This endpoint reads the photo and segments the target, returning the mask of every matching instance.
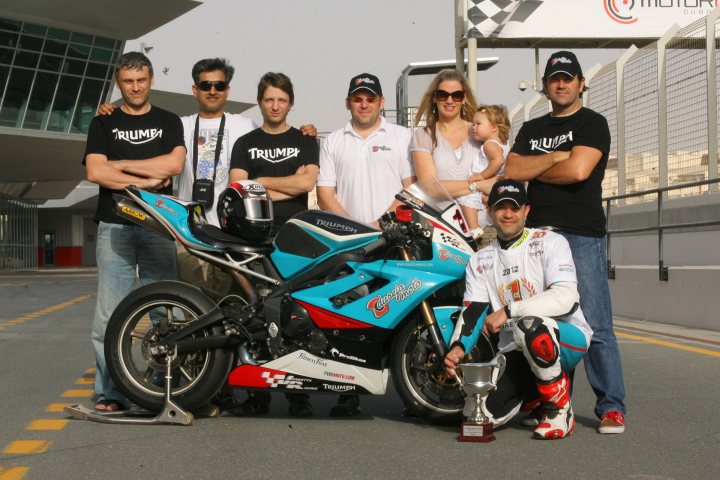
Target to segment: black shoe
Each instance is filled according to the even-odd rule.
[[[304,418],[312,417],[314,415],[314,411],[312,406],[309,402],[306,395],[300,394],[288,394],[287,396],[289,403],[288,410],[290,415],[295,417]]]
[[[240,404],[232,408],[226,408],[226,410],[233,415],[240,416],[253,416],[268,413],[270,404],[270,393],[258,392],[253,394],[249,394],[247,399]]]
[[[338,403],[330,409],[329,415],[335,417],[356,415],[361,413],[361,409],[359,405],[359,395],[341,395],[338,400]]]
[[[195,418],[214,418],[219,416],[221,410],[219,406],[215,403],[209,402],[197,408],[191,412]]]

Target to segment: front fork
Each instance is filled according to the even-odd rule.
[[[422,301],[419,308],[422,321],[427,328],[433,347],[438,359],[442,362],[447,352],[447,348],[440,332],[438,323],[436,319],[432,308],[427,299]],[[401,258],[405,261],[413,261],[414,259],[410,254],[407,248],[402,247],[400,248]]]

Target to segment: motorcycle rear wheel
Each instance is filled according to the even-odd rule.
[[[447,376],[442,368],[436,368],[436,355],[428,333],[428,327],[415,321],[409,321],[400,329],[393,342],[391,353],[391,372],[394,385],[405,406],[416,415],[432,423],[440,425],[458,424],[461,420],[464,398],[456,380]]]
[[[162,281],[140,287],[127,296],[115,310],[109,321],[105,337],[105,356],[109,372],[117,387],[133,402],[143,408],[155,412],[161,411],[164,401],[164,381],[166,366],[166,355],[152,355],[149,346],[213,309],[215,305],[200,289],[185,283],[173,281]],[[181,354],[172,362],[172,399],[182,407],[191,411],[206,403],[216,395],[226,381],[234,360],[234,353],[225,349],[206,349]],[[195,338],[223,333],[220,326],[194,333]]]

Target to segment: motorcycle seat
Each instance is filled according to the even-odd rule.
[[[190,221],[190,229],[194,236],[203,242],[223,249],[231,253],[254,253],[266,255],[272,252],[275,249],[270,241],[261,243],[250,242],[223,232],[220,228],[214,225],[197,223]]]

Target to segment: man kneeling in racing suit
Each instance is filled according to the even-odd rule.
[[[562,236],[551,231],[525,228],[525,220],[530,209],[523,184],[512,180],[503,180],[496,183],[491,190],[489,202],[494,225],[497,230],[497,239],[474,255],[467,265],[464,307],[453,333],[451,347],[444,361],[449,375],[453,375],[457,365],[477,342],[481,334],[497,339],[499,351],[505,353],[507,360],[506,372],[499,378],[497,389],[488,395],[485,413],[495,426],[503,425],[518,413],[522,405],[538,405],[539,422],[535,423],[535,436],[543,439],[562,438],[572,433],[575,421],[570,402],[570,380],[568,374],[583,357],[593,334],[580,309],[575,268],[568,243]],[[469,415],[467,403],[465,415]]]

